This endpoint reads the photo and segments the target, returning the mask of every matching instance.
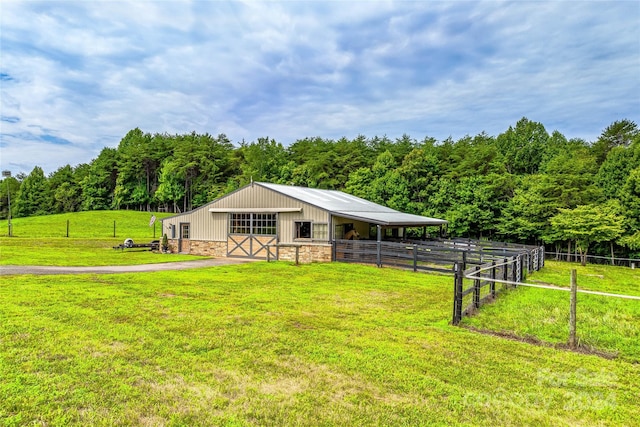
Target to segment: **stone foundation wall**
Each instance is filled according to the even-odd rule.
[[[209,256],[218,258],[221,257],[226,257],[227,253],[227,241],[204,241],[190,240],[190,248],[188,253],[192,255]],[[172,253],[178,253],[178,239],[169,239],[169,251]]]
[[[191,240],[191,254],[197,255],[217,257],[227,257],[227,241],[197,241]]]
[[[278,260],[296,262],[296,247],[298,251],[298,262],[303,264],[314,262],[332,262],[332,246],[327,244],[303,244],[299,245],[278,245],[277,250],[278,256]],[[227,256],[227,241],[208,241],[190,240],[190,249],[189,253],[193,255],[209,256],[219,258]],[[177,253],[178,249],[178,239],[168,239],[170,253]],[[276,253],[276,248],[271,247],[272,253]]]
[[[325,262],[332,262],[332,245],[315,245],[309,244],[307,245],[279,245],[277,249],[278,256],[278,260],[283,261],[289,261],[296,262],[296,248],[298,253],[298,263]]]

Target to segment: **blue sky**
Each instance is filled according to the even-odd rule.
[[[234,143],[269,136],[286,145],[300,138],[315,136],[330,138],[384,135],[394,139],[405,133],[419,140],[427,136],[441,140],[486,132],[496,136],[523,117],[543,123],[549,133],[556,129],[568,137],[594,141],[611,122],[626,118],[640,124],[640,1],[561,1],[512,2],[310,1],[229,2],[219,1],[1,1],[0,6],[0,168],[29,173],[36,164],[49,173],[66,164],[76,165],[94,159],[103,147],[115,147],[129,130],[138,127],[147,132],[226,134]]]

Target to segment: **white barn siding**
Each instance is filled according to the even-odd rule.
[[[280,243],[295,243],[295,221],[310,221],[314,223],[320,223],[329,225],[329,213],[320,209],[308,205],[304,205],[302,212],[288,213],[283,213],[279,214],[279,219],[280,235],[279,233]]]
[[[222,241],[226,240],[226,227],[227,215],[222,213],[212,213],[208,211],[210,204],[208,204],[189,212],[173,217],[168,218],[163,220],[163,233],[167,234],[170,239],[172,237],[171,230],[171,225],[175,226],[176,233],[175,238],[179,238],[179,227],[181,223],[190,223],[190,240],[203,240]]]
[[[180,223],[190,223],[190,240],[227,241],[229,213],[223,212],[209,212],[209,209],[252,209],[256,213],[260,213],[262,209],[297,208],[302,208],[302,212],[284,212],[278,213],[278,221],[279,239],[281,243],[293,243],[295,234],[294,222],[300,220],[329,224],[330,215],[327,211],[299,201],[258,185],[243,188],[201,207],[187,213],[168,218],[163,221],[164,231],[171,238],[170,226],[174,225],[176,229],[176,239],[178,236]]]

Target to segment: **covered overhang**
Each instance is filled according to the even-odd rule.
[[[399,212],[369,212],[347,211],[332,211],[332,215],[345,218],[366,222],[384,227],[414,227],[437,226],[446,225],[448,221],[440,219]]]

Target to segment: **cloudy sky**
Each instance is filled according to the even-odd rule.
[[[0,6],[0,81],[1,87],[0,168],[29,173],[36,164],[49,173],[66,164],[76,165],[94,159],[103,147],[115,147],[129,130],[138,127],[147,132],[226,134],[234,142],[268,136],[286,145],[308,135],[329,138],[386,135],[393,139],[405,133],[419,140],[428,135],[440,140],[485,132],[496,136],[525,116],[565,135],[593,141],[613,121],[626,118],[640,123],[640,1],[433,2],[403,1],[130,1],[1,1]]]

